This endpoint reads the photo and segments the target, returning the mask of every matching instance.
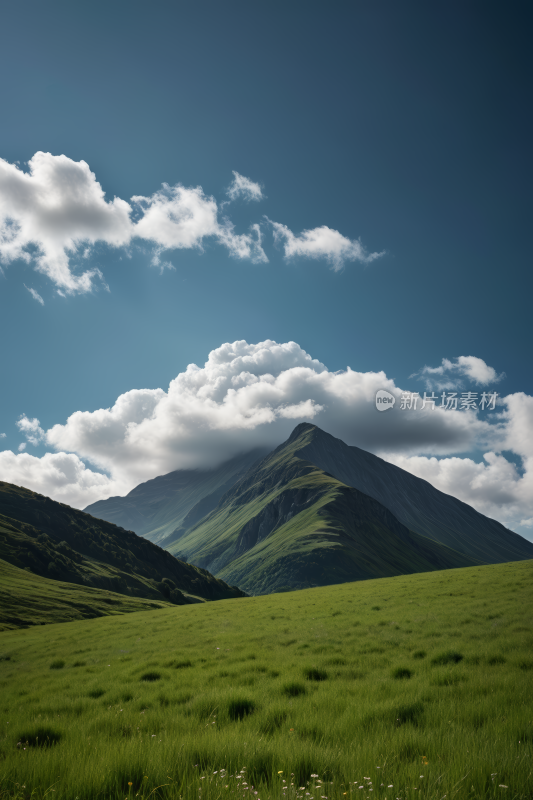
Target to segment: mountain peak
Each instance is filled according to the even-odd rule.
[[[286,443],[290,443],[294,441],[299,438],[303,434],[313,431],[321,431],[316,425],[306,422],[302,422],[295,427]]]

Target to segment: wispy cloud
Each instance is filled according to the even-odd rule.
[[[161,256],[164,251],[164,249],[160,247],[156,247],[153,253],[151,260],[151,266],[159,269],[160,274],[163,274],[164,270],[167,269],[175,271],[175,267],[170,261],[166,260],[162,260]]]
[[[259,201],[265,198],[264,197],[260,184],[253,181],[246,177],[241,175],[237,172],[233,171],[234,179],[226,193],[229,198],[233,201],[240,197],[248,201]]]
[[[27,442],[35,446],[45,439],[45,431],[40,427],[40,423],[38,419],[29,419],[24,413],[19,419],[16,424],[20,431],[26,436]]]
[[[464,382],[462,378],[467,378],[477,385],[486,386],[498,383],[506,377],[505,372],[498,374],[494,368],[486,364],[483,359],[473,356],[460,356],[453,361],[443,358],[440,366],[436,367],[425,366],[409,377],[424,381],[426,388],[432,391],[436,389],[440,391],[462,387]]]
[[[42,297],[36,290],[32,288],[27,286],[24,284],[25,288],[27,289],[34,299],[42,305],[44,306],[44,301]]]
[[[330,265],[334,271],[341,271],[346,261],[359,261],[365,263],[369,263],[382,256],[384,252],[367,253],[360,240],[351,240],[337,231],[326,226],[317,227],[311,230],[305,230],[297,236],[286,226],[280,223],[268,220],[272,226],[276,242],[283,245],[285,258],[290,259],[297,256],[318,259],[325,259]]]
[[[100,270],[96,267],[84,269],[96,243],[102,243],[127,253],[128,246],[135,240],[147,241],[153,248],[151,264],[162,271],[173,268],[173,263],[163,255],[168,251],[184,249],[204,250],[207,243],[214,243],[225,248],[231,257],[256,263],[268,263],[268,258],[263,247],[260,224],[256,222],[244,233],[236,231],[234,223],[221,212],[229,201],[219,204],[200,187],[170,186],[166,184],[150,196],[133,196],[129,202],[116,197],[111,201],[106,201],[104,191],[85,161],[76,162],[64,155],[58,156],[38,151],[28,162],[28,171],[24,172],[19,166],[0,159],[0,263],[7,265],[19,259],[32,264],[55,284],[57,293],[63,296],[92,291],[97,283],[107,289]],[[359,240],[350,240],[337,231],[324,226],[296,235],[282,223],[272,223],[275,240],[283,243],[285,258],[302,257],[325,260],[338,272],[347,261],[371,262],[383,253],[367,253]],[[234,171],[234,179],[227,191],[230,200],[258,201],[264,197],[260,184]],[[33,289],[26,287],[37,301],[44,304],[42,297]]]

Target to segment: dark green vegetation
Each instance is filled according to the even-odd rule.
[[[5,630],[42,624],[68,621],[166,607],[167,603],[162,601],[156,602],[135,597],[130,597],[109,591],[76,585],[41,577],[7,563],[0,559],[0,630]]]
[[[23,488],[0,482],[0,559],[40,577],[70,583],[65,592],[74,600],[87,608],[92,606],[81,593],[77,600],[73,594],[75,586],[101,589],[132,597],[150,598],[179,604],[207,599],[211,600],[242,596],[243,592],[215,578],[206,571],[180,561],[163,549],[135,534]],[[27,587],[34,603],[38,603],[41,591],[50,592],[43,582],[35,582],[34,588]],[[12,617],[29,615],[13,613]]]
[[[84,510],[92,515],[131,530],[164,547],[164,540],[183,525],[188,528],[215,508],[221,498],[248,470],[254,463],[266,455],[267,450],[255,450],[234,458],[212,470],[178,470],[139,485],[125,497],[113,497],[90,505]]]
[[[350,798],[490,800],[505,797],[521,800],[532,797],[533,715],[533,635],[532,562],[520,562],[381,579],[274,595],[186,606],[1,633],[0,638],[0,798],[73,800],[160,798],[190,800],[234,797],[344,800]]]
[[[187,531],[176,531],[174,542],[168,544],[169,550],[179,557],[184,557],[251,593],[259,594],[289,588],[303,588],[349,581],[472,565],[477,562],[472,558],[410,530],[400,523],[387,508],[369,496],[345,484],[301,457],[301,452],[318,437],[327,435],[312,425],[299,425],[288,440],[264,459],[228,492],[214,511]]]

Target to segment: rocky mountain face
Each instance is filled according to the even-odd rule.
[[[349,446],[315,426],[303,423],[296,428],[292,436],[309,433],[309,441],[298,453],[299,457],[306,459],[344,483],[358,489],[381,503],[388,509],[408,528],[484,563],[494,563],[533,558],[533,544],[496,521],[481,514],[467,504],[438,490],[425,480],[418,478],[372,454],[353,446]]]
[[[178,470],[143,483],[136,487],[125,497],[117,496],[91,504],[84,509],[86,513],[133,531],[155,543],[164,545],[164,540],[172,536],[173,532],[183,524],[189,514],[184,526],[189,527],[216,507],[220,499],[248,470],[254,463],[266,455],[266,450],[256,449],[225,462],[216,468],[208,470]]]

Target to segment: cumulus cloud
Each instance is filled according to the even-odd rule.
[[[248,201],[259,201],[263,199],[262,189],[259,183],[255,183],[248,178],[241,175],[237,172],[233,171],[234,179],[226,193],[232,201],[240,197]]]
[[[375,411],[375,393],[383,388],[399,397],[401,392],[384,373],[359,373],[349,369],[333,373],[293,342],[281,344],[268,340],[255,345],[242,341],[225,344],[211,352],[204,366],[191,365],[171,382],[168,390],[133,390],[119,397],[112,408],[88,412],[76,412],[63,424],[54,425],[46,434],[47,443],[56,449],[75,453],[133,485],[148,478],[179,468],[203,468],[258,446],[275,446],[289,435],[297,421],[311,420],[348,442],[376,452],[386,447],[393,452],[430,454],[463,452],[479,442],[494,442],[498,426],[477,418],[474,412],[422,410],[380,415]]]
[[[118,198],[106,203],[102,189],[85,161],[76,162],[63,155],[54,157],[49,153],[37,152],[28,163],[28,173],[0,158],[0,262],[7,264],[17,259],[34,261],[37,269],[48,276],[59,289],[67,293],[84,292],[91,290],[94,278],[102,275],[98,269],[87,270],[78,276],[71,271],[70,258],[78,254],[81,244],[87,246],[99,241],[118,247],[127,243],[131,238],[130,204]],[[34,254],[31,250],[32,246],[37,249]]]
[[[4,433],[0,433],[0,438],[6,438],[6,434]]]
[[[495,411],[435,409],[401,409],[402,390],[382,372],[361,373],[348,368],[333,373],[294,342],[279,344],[270,340],[252,345],[243,340],[224,344],[211,352],[204,366],[190,365],[164,389],[134,389],[120,396],[111,408],[75,412],[64,422],[44,431],[38,419],[22,415],[16,424],[31,445],[45,443],[56,451],[37,458],[24,452],[25,442],[17,455],[9,451],[0,452],[0,479],[14,482],[79,507],[112,495],[126,493],[139,483],[175,469],[206,468],[258,446],[273,448],[286,438],[299,421],[311,421],[348,443],[374,452],[520,532],[533,528],[533,397],[520,393],[505,396]],[[376,410],[375,395],[381,388],[396,397],[395,408],[382,414]],[[482,462],[471,457],[473,451],[484,453]]]
[[[42,305],[44,306],[44,301],[42,297],[37,291],[30,287],[25,286],[30,293],[33,298]]]
[[[273,448],[284,440],[299,421],[311,421],[346,442],[381,455],[511,526],[533,519],[531,480],[533,473],[533,398],[519,394],[507,396],[495,411],[423,409],[400,410],[402,389],[382,372],[361,373],[348,368],[333,373],[294,342],[281,344],[268,340],[254,345],[242,340],[224,344],[211,352],[204,366],[191,364],[164,389],[134,389],[120,396],[111,408],[75,412],[63,423],[43,431],[38,419],[22,416],[17,425],[31,444],[44,442],[55,451],[39,459],[24,453],[0,452],[0,479],[21,484],[79,507],[115,494],[124,494],[143,481],[179,468],[206,468],[258,446]],[[376,411],[375,396],[380,388],[396,396],[395,408],[383,414]],[[477,450],[486,453],[483,463],[476,463],[469,454]],[[512,451],[523,466],[519,469],[503,452]]]
[[[318,259],[325,259],[334,271],[338,271],[342,269],[346,261],[359,261],[368,264],[381,256],[385,253],[367,253],[359,240],[350,240],[337,231],[326,226],[322,226],[311,230],[305,230],[297,236],[286,226],[280,223],[269,220],[273,228],[275,241],[283,246],[285,258],[290,259],[297,256]]]
[[[16,454],[10,451],[2,451],[0,455],[0,479],[32,490],[74,507],[81,508],[104,497],[125,494],[128,490],[127,486],[103,474],[90,470],[75,454],[59,453],[47,453],[40,458],[23,452]]]
[[[436,367],[425,366],[409,377],[424,381],[429,390],[444,390],[463,387],[464,381],[460,378],[465,377],[477,385],[482,386],[498,383],[506,377],[505,373],[498,374],[494,368],[486,364],[483,359],[473,356],[460,356],[453,361],[443,358],[440,366]]]
[[[95,244],[102,243],[114,248],[125,248],[134,241],[148,242],[153,246],[152,265],[162,270],[174,268],[171,262],[162,258],[165,251],[185,249],[204,250],[207,243],[214,243],[226,248],[230,256],[258,263],[269,262],[263,247],[260,224],[254,223],[246,233],[238,233],[230,219],[220,214],[222,208],[228,201],[219,205],[213,197],[206,195],[201,187],[170,186],[166,184],[150,196],[134,195],[129,202],[116,197],[111,201],[106,200],[104,191],[86,162],[38,151],[29,161],[26,173],[19,166],[0,159],[0,264],[7,265],[17,260],[33,263],[37,269],[51,279],[60,295],[90,292],[103,277],[98,267],[83,270],[83,265],[91,255]],[[382,254],[367,254],[359,240],[349,240],[337,231],[324,226],[295,235],[281,223],[272,223],[276,239],[283,242],[285,257],[301,256],[325,259],[337,271],[347,261],[370,262]],[[257,201],[263,198],[261,186],[234,171],[234,179],[227,192],[231,200],[238,198]],[[27,287],[32,296],[40,303],[44,302],[36,291]]]

